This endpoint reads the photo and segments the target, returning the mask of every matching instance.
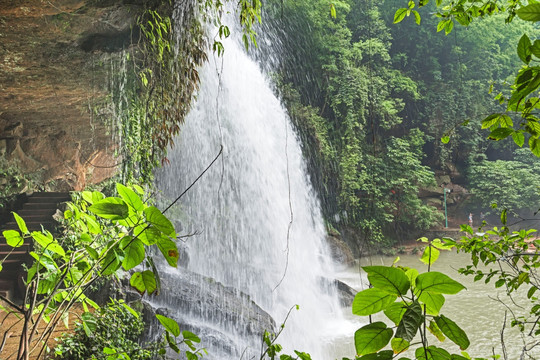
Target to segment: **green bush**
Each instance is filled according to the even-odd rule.
[[[77,322],[73,333],[65,334],[59,339],[59,343],[54,350],[56,359],[82,360],[95,359],[107,359],[111,353],[117,354],[116,358],[136,360],[163,358],[165,344],[163,342],[151,343],[141,346],[138,340],[144,328],[144,323],[140,315],[121,301],[112,300],[108,305],[101,308],[95,313],[86,312],[81,315],[85,322]]]

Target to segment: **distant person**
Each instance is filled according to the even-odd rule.
[[[473,224],[473,217],[472,213],[469,213],[468,222],[470,227],[471,226],[472,228]]]

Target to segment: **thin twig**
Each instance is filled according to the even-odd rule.
[[[294,216],[291,199],[291,195],[290,172],[289,168],[288,147],[288,125],[286,122],[285,127],[285,146],[286,168],[287,177],[288,193],[288,202],[290,214],[290,220],[288,224],[286,239],[287,243],[286,248],[286,259],[285,268],[282,276],[280,280],[277,284],[272,291],[273,292],[280,286],[284,279],[287,273],[289,261],[290,247],[290,233],[294,218]]]

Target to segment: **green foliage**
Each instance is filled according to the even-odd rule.
[[[39,182],[39,178],[40,174],[38,172],[29,174],[23,172],[19,165],[16,161],[7,161],[3,154],[0,158],[0,207],[3,207],[5,203],[12,195],[22,193],[27,191],[38,190],[40,189]]]
[[[179,256],[175,241],[177,236],[173,225],[156,207],[147,204],[142,197],[144,193],[141,187],[117,184],[116,189],[120,197],[105,197],[104,193],[87,191],[75,193],[64,214],[65,231],[58,239],[46,230],[29,232],[24,220],[15,213],[15,218],[20,230],[7,230],[3,232],[8,244],[14,248],[20,246],[26,238],[34,244],[30,254],[35,260],[27,270],[25,303],[20,307],[15,306],[13,311],[22,314],[20,321],[24,321],[28,342],[19,354],[21,359],[38,349],[42,353],[46,342],[59,322],[67,317],[75,303],[81,303],[85,312],[81,318],[80,327],[90,339],[93,331],[99,327],[99,332],[105,338],[94,339],[104,345],[99,350],[108,355],[107,359],[131,359],[140,355],[149,358],[145,352],[133,355],[136,332],[131,328],[126,329],[135,337],[124,336],[122,332],[130,314],[138,316],[123,303],[114,303],[107,309],[103,310],[84,294],[97,282],[116,276],[124,276],[122,272],[140,266],[141,270],[131,274],[130,284],[141,294],[157,294],[160,290],[160,280],[154,262],[151,249],[159,249],[168,265],[176,267]],[[193,344],[200,342],[196,336],[188,332],[182,332],[182,338],[176,339],[181,334],[175,320],[159,317],[160,322],[166,324],[166,339],[168,346],[176,352],[180,352],[179,344],[184,344],[188,347],[184,352],[189,359],[198,359],[204,353],[204,349],[199,349]],[[72,352],[76,352],[80,358],[89,358],[84,351],[96,351],[94,344],[79,348],[75,343],[94,340],[77,338],[65,340],[72,345],[65,345],[59,352],[68,351],[64,358],[72,358]],[[113,330],[101,326],[115,313],[123,320],[113,325],[118,327],[120,343],[110,343],[101,341],[110,336]],[[88,305],[96,309],[96,317],[88,312]],[[47,323],[37,331],[43,320]]]
[[[154,359],[162,359],[165,352],[165,342],[152,343],[142,347],[138,341],[144,329],[144,325],[141,315],[128,307],[122,300],[112,300],[109,304],[99,309],[94,313],[82,313],[83,322],[78,322],[72,332],[64,335],[59,340],[59,344],[54,348],[55,358],[60,359],[80,360],[95,359],[108,359],[110,354],[124,354],[125,358],[133,360]]]
[[[263,344],[261,351],[260,360],[266,360],[264,359],[274,360],[278,358],[281,360],[311,360],[310,354],[296,350],[294,350],[295,355],[279,354],[283,349],[281,345],[276,342],[281,334],[285,327],[286,322],[291,314],[293,309],[299,310],[299,306],[295,305],[289,309],[284,321],[279,328],[279,331],[276,333],[272,333],[265,331],[262,338]]]
[[[540,119],[537,115],[537,111],[540,107],[540,103],[538,98],[540,86],[540,67],[531,65],[531,60],[540,61],[539,53],[540,41],[535,40],[534,45],[525,32],[517,43],[517,53],[519,58],[525,65],[518,70],[515,76],[509,94],[500,93],[494,98],[506,104],[506,112],[504,121],[500,121],[490,126],[490,139],[497,141],[512,136],[518,146],[523,146],[523,133],[530,135],[528,144],[530,149],[536,156],[540,156],[540,147],[538,146],[540,133],[536,127]],[[516,15],[523,20],[533,23],[540,21],[540,6],[535,1],[525,5],[520,0],[506,1],[491,0],[481,4],[467,5],[468,0],[460,0],[445,5],[440,1],[436,2],[437,11],[435,15],[440,19],[437,27],[437,31],[445,30],[446,35],[451,32],[455,21],[464,26],[469,26],[473,20],[480,17],[491,16],[501,13],[505,13],[506,17],[505,21],[510,24]],[[415,6],[424,7],[429,1],[420,0],[416,1],[408,1],[408,8],[396,10],[396,22],[403,20],[402,14],[404,10],[411,11]],[[511,122],[505,121],[511,119],[508,115],[521,118],[516,129]],[[493,114],[484,119],[483,124],[490,121]],[[502,119],[502,115],[498,114],[498,119]]]
[[[518,315],[512,311],[511,326],[518,328],[524,340],[529,344],[521,349],[521,358],[534,357],[534,348],[540,345],[540,330],[537,325],[540,320],[540,305],[539,298],[535,295],[540,286],[537,276],[537,271],[540,266],[540,256],[537,250],[540,246],[540,242],[537,238],[537,230],[533,229],[527,230],[511,231],[506,225],[506,212],[501,213],[502,228],[494,227],[482,233],[474,233],[469,226],[463,225],[461,230],[465,233],[458,241],[451,241],[459,251],[469,253],[473,264],[459,269],[460,273],[474,277],[474,281],[484,281],[486,284],[492,282],[495,288],[503,288],[511,299],[518,289],[527,288],[526,297],[529,305],[524,315]],[[505,304],[511,309],[512,304]]]
[[[418,199],[418,188],[434,182],[434,175],[422,162],[423,131],[416,129],[397,131],[403,122],[405,104],[418,99],[418,89],[415,82],[390,65],[390,37],[376,5],[367,5],[362,1],[347,1],[333,2],[336,12],[335,19],[328,11],[328,2],[322,0],[278,3],[275,12],[269,11],[281,28],[288,29],[285,39],[287,51],[285,55],[283,70],[279,75],[279,85],[293,120],[304,138],[312,169],[323,198],[325,214],[329,220],[339,217],[338,226],[352,226],[368,240],[380,244],[389,235],[399,239],[407,229],[427,229],[440,219],[436,209],[427,206]],[[310,28],[309,34],[305,34],[304,28]]]
[[[395,354],[400,354],[416,344],[415,359],[461,359],[463,355],[451,354],[446,350],[430,344],[428,332],[432,334],[435,340],[442,342],[447,338],[462,350],[468,349],[470,343],[466,333],[456,323],[446,316],[439,313],[443,307],[445,295],[457,293],[466,288],[458,282],[441,273],[431,271],[430,266],[435,260],[425,253],[431,253],[435,250],[447,250],[454,246],[438,239],[430,241],[424,238],[420,240],[428,243],[423,258],[429,258],[427,272],[419,274],[417,270],[411,268],[378,266],[372,266],[362,267],[367,274],[372,287],[356,294],[353,303],[353,313],[362,316],[371,315],[383,312],[386,316],[395,326],[389,326],[383,321],[371,322],[357,330],[355,334],[356,359],[393,359]],[[383,350],[389,343],[392,350]],[[420,339],[416,341],[418,335]]]
[[[525,149],[517,149],[514,153],[514,159],[510,160],[500,160],[490,161],[482,157],[476,157],[476,161],[472,160],[469,169],[470,188],[478,202],[480,209],[489,209],[494,202],[498,205],[497,209],[506,209],[514,214],[522,214],[532,210],[536,210],[537,204],[540,203],[540,182],[537,175],[540,170],[540,162],[538,159],[529,157]]]

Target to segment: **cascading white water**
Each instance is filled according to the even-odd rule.
[[[202,86],[174,148],[169,153],[170,164],[158,174],[158,188],[171,198],[182,192],[217,154],[223,144],[223,156],[183,198],[181,208],[175,215],[182,224],[182,233],[198,233],[187,240],[186,250],[189,256],[188,270],[214,279],[244,293],[273,317],[279,326],[290,308],[298,304],[301,310],[292,312],[278,341],[291,353],[293,348],[310,353],[314,359],[328,359],[334,356],[327,348],[332,336],[331,331],[342,316],[334,287],[323,286],[324,278],[333,279],[333,268],[324,241],[325,232],[317,198],[309,182],[299,143],[286,112],[272,91],[267,80],[258,67],[235,41],[226,41],[224,56],[205,65],[200,72]],[[250,351],[251,355],[260,352],[260,341]],[[208,358],[223,359],[223,355],[215,356],[210,348]],[[225,324],[209,324],[213,326],[225,327],[227,332],[234,331]],[[236,346],[249,346],[249,342],[241,341]],[[237,349],[235,359],[245,349]],[[208,319],[195,320],[213,322],[210,315]]]

